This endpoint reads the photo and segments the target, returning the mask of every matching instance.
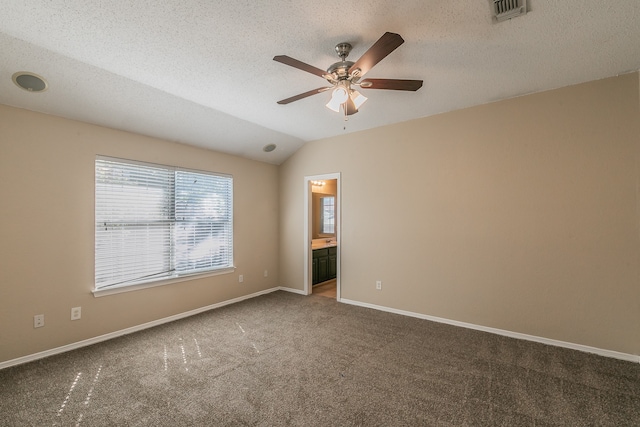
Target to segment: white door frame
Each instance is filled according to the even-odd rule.
[[[312,223],[312,190],[311,181],[328,180],[336,180],[336,187],[337,193],[336,195],[337,207],[335,215],[336,221],[337,262],[337,274],[336,278],[337,288],[337,301],[340,301],[341,290],[340,283],[340,273],[341,269],[340,265],[341,253],[341,228],[342,224],[341,217],[341,178],[340,173],[333,173],[320,175],[305,176],[304,181],[304,258],[304,292],[307,296],[312,293],[312,252],[311,248],[312,242],[312,236],[310,224]]]

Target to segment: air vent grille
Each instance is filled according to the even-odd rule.
[[[493,0],[494,6],[494,15],[497,21],[502,21],[526,14],[527,10],[526,0]]]

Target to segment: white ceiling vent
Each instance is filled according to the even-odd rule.
[[[514,18],[520,16],[527,14],[527,0],[493,0],[494,8],[494,16],[498,22]]]

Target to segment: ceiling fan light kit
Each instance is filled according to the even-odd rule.
[[[326,107],[338,113],[339,113],[342,106],[345,113],[349,111],[349,108],[345,105],[347,101],[352,102],[356,112],[357,112],[361,105],[368,99],[357,91],[346,87],[343,85],[339,85],[333,90],[331,99],[326,105]],[[347,114],[345,114],[345,120],[347,120]]]
[[[284,105],[332,89],[332,95],[326,107],[338,113],[342,107],[346,121],[348,116],[357,113],[359,109],[368,98],[352,87],[359,87],[363,89],[375,89],[416,91],[422,86],[423,80],[373,79],[361,80],[364,75],[379,62],[401,45],[404,41],[400,35],[393,33],[387,32],[355,62],[345,60],[353,48],[350,43],[343,42],[336,45],[335,50],[341,60],[328,67],[326,72],[320,69],[285,55],[274,56],[274,60],[324,78],[332,86],[315,89],[278,101],[278,104]]]

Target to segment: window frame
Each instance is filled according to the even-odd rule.
[[[94,268],[93,293],[95,297],[136,290],[165,285],[191,280],[231,273],[235,271],[234,252],[234,215],[233,211],[234,201],[234,187],[233,176],[229,174],[191,169],[182,167],[140,161],[107,156],[97,155],[94,162]],[[222,222],[231,229],[226,234],[230,235],[228,245],[224,246],[230,253],[230,266],[176,273],[170,276],[164,276],[157,278],[146,278],[142,277],[138,280],[131,280],[121,283],[99,286],[96,282],[98,251],[97,247],[98,227],[98,169],[99,161],[105,161],[143,167],[157,168],[165,170],[172,174],[171,196],[167,203],[171,206],[172,217],[168,220],[171,224],[171,235],[168,247],[171,253],[175,254],[176,242],[176,226],[180,224],[182,220],[178,219],[175,210],[177,194],[176,188],[177,172],[182,172],[199,174],[227,179],[230,187],[225,196],[225,200],[228,206],[228,221]],[[176,255],[169,255],[172,263]]]

